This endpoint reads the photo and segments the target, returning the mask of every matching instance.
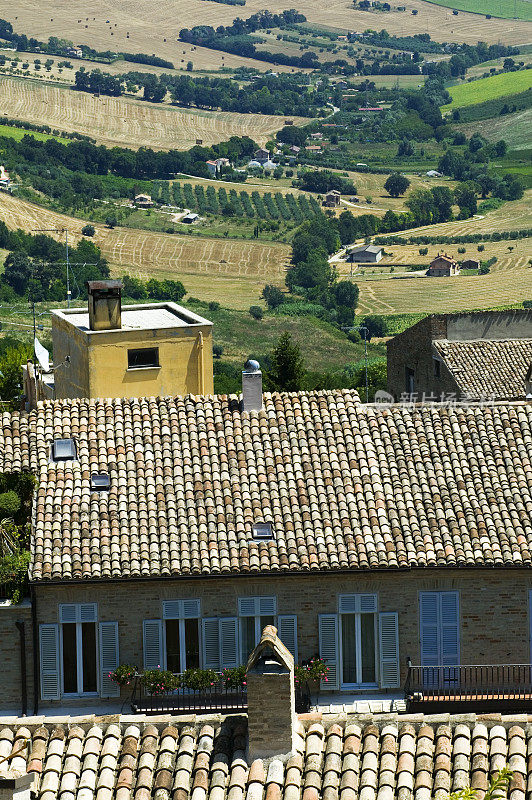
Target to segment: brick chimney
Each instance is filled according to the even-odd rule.
[[[96,331],[119,329],[121,328],[121,296],[122,282],[118,280],[102,280],[100,281],[87,281],[88,297],[89,326],[91,330]]]
[[[242,375],[242,411],[246,413],[252,411],[258,411],[262,410],[262,374],[259,362],[251,359],[246,362]]]
[[[265,626],[259,643],[251,654],[247,666],[248,730],[248,759],[250,763],[259,758],[263,759],[288,754],[294,750],[295,722],[296,718],[295,710],[294,663],[292,655],[278,637],[275,626]]]

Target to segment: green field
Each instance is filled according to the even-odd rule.
[[[532,147],[532,108],[519,112],[458,126],[468,137],[477,131],[489,141],[505,140],[510,148],[517,151],[527,150]]]
[[[50,139],[55,139],[62,143],[67,143],[69,140],[63,137],[57,136],[7,125],[0,124],[0,136],[12,138],[19,142],[25,135],[30,135],[41,141],[46,141]]]
[[[514,72],[509,72],[450,87],[448,91],[451,95],[453,101],[440,109],[444,114],[455,109],[477,104],[509,95],[527,91],[532,88],[532,68]]]
[[[462,11],[503,18],[511,19],[515,18],[528,21],[532,20],[532,3],[528,0],[455,0],[453,3],[448,0],[427,0],[428,2]]]

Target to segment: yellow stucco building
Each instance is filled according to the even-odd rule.
[[[213,393],[212,323],[174,302],[164,302],[121,307],[120,292],[121,286],[119,281],[89,282],[89,298],[88,309],[68,309],[51,311],[52,327],[54,374],[54,398],[91,397],[135,397]]]

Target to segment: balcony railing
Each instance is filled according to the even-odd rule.
[[[144,695],[142,687],[137,675],[134,680],[131,702],[131,709],[133,713],[169,713],[176,714],[201,713],[223,713],[246,712],[248,708],[246,687],[228,688],[222,680],[205,689],[193,690],[183,687],[162,695]],[[296,686],[295,692],[296,712],[301,713],[309,712],[310,706],[310,691],[306,686]]]
[[[532,664],[517,664],[437,666],[415,666],[409,663],[407,677],[404,689],[408,707],[429,704],[447,705],[457,703],[475,704],[480,707],[487,708],[491,706],[509,708],[531,703],[532,697]]]

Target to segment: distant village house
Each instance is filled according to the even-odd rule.
[[[429,267],[426,275],[433,277],[449,277],[458,275],[460,271],[460,267],[455,259],[445,254],[441,254],[434,258]]]
[[[347,260],[352,263],[377,263],[383,258],[383,249],[384,248],[372,245],[367,245],[360,248],[356,248],[350,251]]]
[[[146,194],[139,194],[135,196],[134,202],[137,207],[142,208],[150,208],[154,206],[154,203],[150,195]]]
[[[327,207],[336,207],[340,205],[341,199],[341,193],[337,190],[330,190],[325,196],[324,205]]]

